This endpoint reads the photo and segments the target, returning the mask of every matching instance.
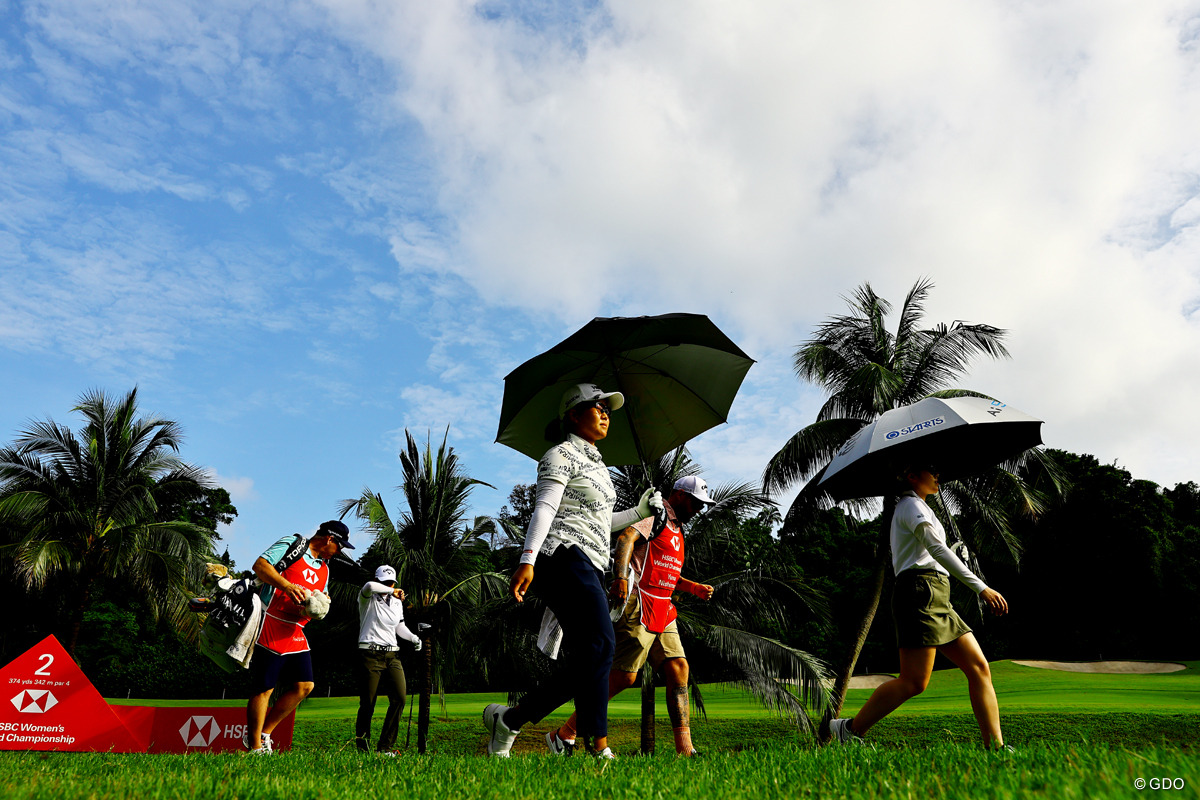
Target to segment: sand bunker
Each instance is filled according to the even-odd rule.
[[[1120,661],[1064,662],[1033,660],[1013,660],[1012,663],[1023,666],[1072,672],[1124,674],[1170,673],[1185,670],[1186,666],[1182,664],[1165,662]]]
[[[848,688],[853,689],[861,689],[874,688],[886,682],[894,679],[895,675],[885,674],[865,674],[851,677]]]

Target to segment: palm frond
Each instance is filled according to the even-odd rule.
[[[0,520],[21,532],[11,548],[15,571],[28,586],[42,586],[56,575],[80,575],[80,596],[86,596],[88,584],[101,577],[125,580],[145,597],[153,613],[163,612],[182,624],[186,589],[196,564],[210,553],[215,532],[187,524],[159,521],[159,508],[170,495],[212,486],[208,473],[181,460],[177,454],[183,433],[178,423],[153,416],[138,417],[136,388],[116,400],[97,388],[84,393],[73,410],[81,414],[85,425],[76,433],[50,419],[31,423],[20,433],[14,446],[0,451]],[[76,624],[83,614],[82,604],[74,612]]]
[[[785,491],[799,481],[809,478],[834,456],[854,434],[863,428],[866,422],[859,419],[842,418],[824,420],[812,423],[793,435],[770,460],[763,474],[763,489],[772,494]]]
[[[699,638],[741,672],[738,682],[754,695],[767,708],[790,716],[795,724],[803,730],[813,730],[807,709],[822,713],[827,703],[830,674],[828,668],[821,660],[803,651],[789,647],[775,640],[737,629],[714,625],[701,632]]]

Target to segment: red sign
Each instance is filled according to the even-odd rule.
[[[147,744],[137,739],[114,713],[55,638],[52,635],[0,670],[0,749],[144,752]]]
[[[245,751],[241,740],[247,728],[245,707],[161,707],[108,705],[52,635],[0,670],[0,750],[37,750],[171,753]],[[272,731],[273,747],[282,751],[291,748],[295,715],[289,715]]]
[[[246,712],[244,707],[215,707],[193,706],[169,707],[124,706],[114,705],[110,707],[129,728],[147,732],[146,753],[175,753],[245,751],[242,739],[246,732]],[[272,733],[273,748],[277,750],[291,749],[294,721],[294,713],[282,720]]]

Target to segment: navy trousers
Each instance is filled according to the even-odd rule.
[[[607,737],[608,678],[614,656],[615,638],[609,612],[607,594],[602,585],[602,574],[577,547],[560,546],[552,555],[538,558],[531,588],[553,611],[563,630],[562,651],[563,663],[551,678],[521,699],[514,723],[538,722],[568,701],[574,699],[578,735],[588,737]]]

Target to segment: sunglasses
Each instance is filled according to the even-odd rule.
[[[611,411],[607,404],[599,400],[582,403],[580,407],[591,409],[593,408],[601,414],[605,416],[610,416]]]

